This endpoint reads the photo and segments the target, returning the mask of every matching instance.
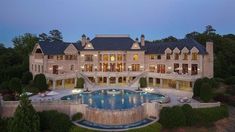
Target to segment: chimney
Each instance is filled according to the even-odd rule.
[[[86,39],[86,35],[84,34],[83,33],[81,42],[83,47],[85,46],[87,40]]]
[[[141,38],[141,46],[145,46],[145,37],[142,33]]]
[[[213,55],[213,42],[210,40],[206,42],[206,50],[208,54]]]

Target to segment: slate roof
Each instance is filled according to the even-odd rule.
[[[189,50],[190,50],[194,47],[195,47],[199,50],[199,54],[206,54],[206,50],[205,47],[196,41],[192,39],[182,39],[180,40],[179,40],[175,42],[168,42],[152,43],[148,43],[150,42],[145,43],[145,48],[146,54],[164,54],[164,52],[167,48],[171,48],[169,49],[173,50],[177,47],[180,51],[181,50],[185,47]]]
[[[91,42],[94,48],[94,50],[137,50],[135,49],[131,49],[132,46],[135,41],[129,37],[95,37],[95,38],[91,40]]]
[[[185,46],[189,50],[190,50],[194,47],[195,47],[199,50],[199,54],[206,54],[206,50],[204,46],[192,39],[182,39],[175,42],[168,42],[154,43],[146,42],[144,47],[139,47],[142,48],[137,50],[145,50],[146,55],[147,54],[164,54],[164,51],[168,48],[172,49],[173,51],[176,47],[180,50],[182,50]],[[102,51],[112,51],[116,50],[131,51],[136,51],[136,49],[131,49],[132,46],[134,42],[134,40],[129,37],[96,37],[90,41],[92,44],[95,50]],[[68,47],[69,44],[73,44],[77,49],[79,51],[93,50],[93,49],[84,49],[81,44],[80,42],[76,43],[62,42],[39,42],[40,47],[41,47],[44,54],[51,55],[55,55],[64,54],[64,50]]]

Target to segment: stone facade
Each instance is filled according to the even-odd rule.
[[[205,54],[201,54],[196,46],[189,49],[186,46],[180,49],[176,47],[172,49],[172,47],[166,48],[163,53],[147,53],[145,49],[146,44],[144,41],[144,36],[141,36],[140,42],[136,39],[130,49],[121,50],[116,48],[109,50],[100,50],[102,49],[97,50],[92,40],[91,41],[87,40],[85,42],[86,37],[84,35],[81,40],[81,49],[79,49],[73,44],[68,44],[63,53],[57,54],[52,54],[44,53],[45,49],[43,49],[41,44],[37,43],[29,57],[30,61],[30,71],[35,75],[41,73],[45,74],[51,88],[73,88],[76,84],[77,77],[81,77],[80,72],[90,80],[86,80],[98,85],[121,85],[123,86],[133,84],[132,81],[138,81],[134,79],[143,76],[147,77],[148,83],[150,86],[166,88],[173,88],[185,90],[192,90],[193,84],[197,78],[207,77],[212,78],[213,76],[213,42],[207,42],[204,48],[206,53]],[[101,37],[110,39],[109,36],[98,36]],[[141,73],[146,72],[146,75]],[[112,35],[112,38],[116,37]],[[55,48],[54,50],[59,50]]]

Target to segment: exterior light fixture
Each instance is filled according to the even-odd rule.
[[[84,54],[81,54],[81,57],[84,57]]]
[[[168,67],[169,70],[173,68],[172,67]]]

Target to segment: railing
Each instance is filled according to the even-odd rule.
[[[219,102],[216,102],[212,103],[186,103],[192,106],[192,108],[209,108],[214,107],[218,107],[222,104]],[[159,104],[159,106],[164,107],[171,107],[175,105],[176,104],[174,104],[168,103],[170,104]],[[176,105],[182,106],[180,105],[184,105],[184,103],[180,103],[182,104],[178,104]]]
[[[138,83],[138,81],[141,77],[145,76],[147,72],[143,72],[139,75],[133,80],[129,83],[129,86],[132,86],[136,83]]]
[[[171,74],[167,73],[163,73],[165,74],[160,73],[148,72],[148,77],[154,77],[166,79],[176,79],[177,77],[177,80],[187,80],[192,81],[190,80],[195,80],[202,77],[201,75],[187,75],[179,74],[169,73]]]
[[[95,85],[95,83],[91,82],[91,81],[87,76],[80,72],[81,77],[84,78],[85,82],[87,85],[88,86],[91,88],[93,88]]]

